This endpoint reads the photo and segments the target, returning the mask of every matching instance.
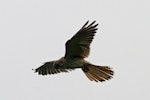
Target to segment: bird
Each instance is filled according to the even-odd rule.
[[[39,67],[35,69],[34,69],[36,74],[37,73],[40,75],[48,75],[57,74],[63,72],[69,72],[76,69],[82,69],[82,70],[89,80],[97,82],[102,82],[110,79],[113,78],[114,72],[111,67],[107,66],[103,66],[95,65],[84,59],[87,58],[89,56],[90,52],[90,48],[91,42],[92,42],[96,32],[98,30],[97,26],[99,25],[97,23],[96,25],[96,20],[95,20],[89,24],[89,19],[74,36],[65,43],[65,55],[59,59],[57,60],[45,62],[44,64]]]

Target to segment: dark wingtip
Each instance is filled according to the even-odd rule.
[[[96,25],[93,26],[96,27],[100,24],[96,24]]]
[[[83,26],[82,28],[86,26],[89,22],[89,19]]]
[[[92,26],[96,21],[95,19],[89,26]],[[96,25],[97,25],[97,24],[96,23]]]
[[[87,26],[88,27],[92,26],[93,24],[96,23],[96,20],[93,21],[92,23],[88,25],[89,22],[89,20],[85,23],[81,29]],[[94,27],[98,26],[98,24],[94,25]],[[87,25],[88,25],[88,26]]]
[[[95,23],[97,21],[95,20],[91,23]]]
[[[37,72],[36,69],[32,69],[34,72],[35,74]]]
[[[88,25],[89,21],[88,19],[86,23],[87,23]]]

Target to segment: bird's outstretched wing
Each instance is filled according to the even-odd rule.
[[[88,23],[90,21],[87,21],[83,26],[71,39],[66,42],[66,51],[65,58],[71,58],[78,57],[83,58],[88,57],[90,50],[90,45],[96,32],[98,24],[95,24],[96,21],[93,21],[89,26]]]
[[[66,69],[59,67],[57,67],[54,65],[55,61],[51,61],[53,62],[47,62],[38,68],[34,70],[36,71],[34,72],[38,72],[39,75],[45,75],[52,74],[56,74],[62,72],[68,72],[72,70],[73,69]]]

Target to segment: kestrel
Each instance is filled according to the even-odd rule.
[[[96,27],[99,25],[94,23],[97,21],[94,21],[90,24],[88,26],[89,21],[87,21],[83,26],[71,39],[67,41],[65,45],[66,49],[66,52],[64,57],[62,57],[58,60],[47,62],[43,64],[43,65],[36,69],[35,68],[35,72],[39,72],[37,73],[41,75],[56,74],[62,72],[68,72],[75,69],[79,68],[83,69],[82,70],[85,74],[91,81],[102,82],[106,80],[107,80],[111,79],[114,73],[114,72],[110,67],[106,66],[102,66],[94,65],[91,63],[85,60],[84,58],[88,57],[90,52],[90,45],[93,39],[98,28]]]

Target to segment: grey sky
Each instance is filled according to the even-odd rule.
[[[0,58],[1,62],[0,64],[1,68],[0,73],[0,99],[4,100],[73,100],[150,100],[150,52],[149,54],[150,48],[150,12],[149,14],[150,6],[150,0],[73,0],[75,1],[67,0],[0,0]],[[89,58],[86,60],[98,65],[107,65],[114,68],[115,74],[114,78],[109,81],[102,83],[97,83],[89,81],[82,71],[78,69],[69,73],[64,73],[48,76],[40,76],[34,73],[31,69],[39,67],[44,62],[57,59],[65,54],[65,42],[73,36],[87,20],[91,21],[96,20],[99,24],[97,33],[91,46],[91,52]]]

